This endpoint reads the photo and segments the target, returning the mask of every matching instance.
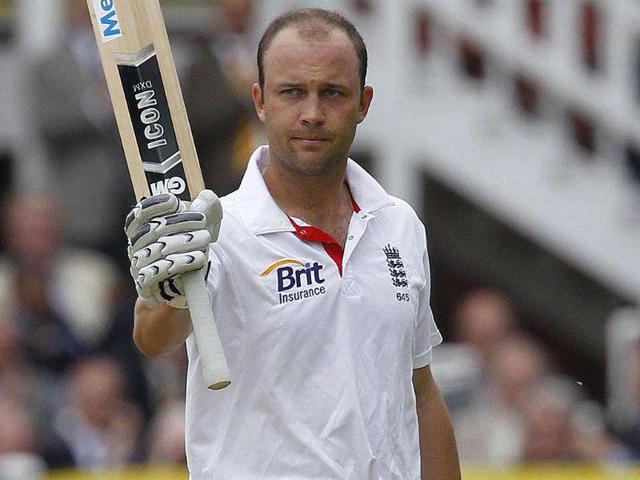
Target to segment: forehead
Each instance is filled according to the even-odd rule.
[[[354,46],[347,34],[338,29],[327,26],[328,33],[327,37],[321,36],[307,37],[302,34],[297,26],[292,26],[284,29],[275,36],[264,55],[265,75],[265,80],[282,80],[296,77],[296,81],[311,79],[315,76],[333,76],[332,80],[337,80],[339,76],[343,81],[359,81],[359,60]]]

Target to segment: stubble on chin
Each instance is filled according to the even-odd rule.
[[[289,143],[275,145],[270,142],[270,162],[277,163],[277,168],[284,170],[296,175],[306,176],[310,177],[323,175],[334,169],[338,161],[333,159],[330,151],[323,152],[321,156],[308,154],[308,158],[305,158],[305,152],[296,152],[295,148]]]

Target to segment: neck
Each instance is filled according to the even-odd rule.
[[[334,170],[318,175],[305,175],[285,167],[271,158],[264,173],[264,179],[270,193],[280,208],[289,216],[301,218],[312,224],[320,226],[328,216],[351,208],[351,202],[345,182],[346,166],[346,161]]]

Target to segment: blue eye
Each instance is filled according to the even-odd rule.
[[[338,90],[332,89],[328,89],[325,91],[325,95],[331,97],[337,97],[343,95]]]
[[[301,92],[299,88],[289,88],[282,91],[280,93],[286,96],[298,96]]]

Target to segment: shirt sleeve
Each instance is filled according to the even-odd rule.
[[[415,327],[413,369],[422,368],[430,364],[432,360],[432,348],[438,345],[442,342],[442,337],[436,325],[430,305],[430,286],[431,286],[428,254],[425,246],[423,254],[423,262],[425,282],[418,295],[418,309]]]

